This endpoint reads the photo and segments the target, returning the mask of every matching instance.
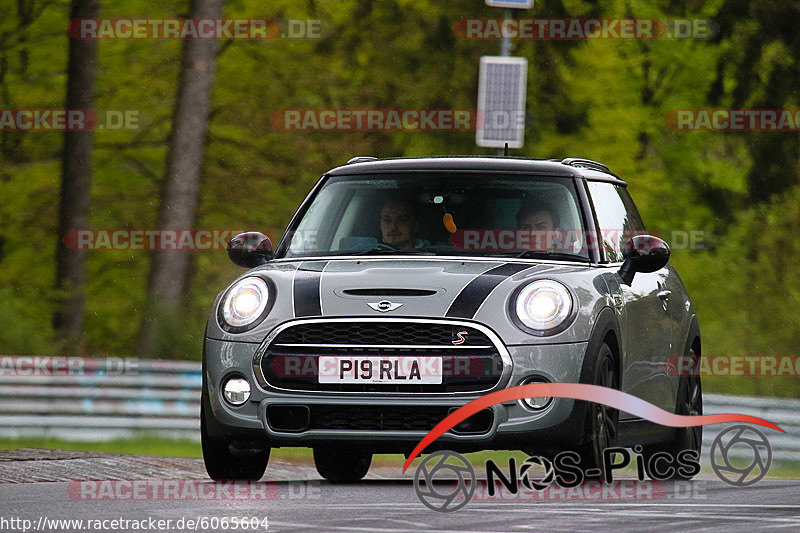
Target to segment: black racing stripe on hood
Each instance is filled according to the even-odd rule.
[[[468,283],[455,299],[446,313],[447,317],[472,319],[483,302],[497,285],[507,278],[532,266],[528,264],[516,263],[507,263],[491,269],[478,276]]]
[[[323,270],[328,263],[327,261],[311,261],[301,263],[294,276],[293,291],[294,308],[296,317],[317,316],[321,316],[322,312],[321,304],[320,285],[321,275]]]

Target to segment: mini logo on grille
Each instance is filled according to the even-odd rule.
[[[392,311],[397,309],[403,305],[402,303],[394,303],[386,300],[375,303],[367,303],[373,310],[381,312],[385,312]]]

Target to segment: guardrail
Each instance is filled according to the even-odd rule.
[[[146,435],[199,441],[199,427],[201,370],[200,363],[138,359],[134,368],[121,375],[91,372],[84,375],[42,375],[40,371],[31,375],[11,375],[0,373],[0,435],[7,438],[36,437],[49,437],[71,440],[92,441],[111,440]]]
[[[0,374],[0,434],[8,439],[30,436],[95,441],[150,435],[199,441],[199,404],[201,381],[200,363],[154,360],[137,360],[136,371],[120,375],[103,374],[56,376],[21,376]],[[704,394],[704,414],[735,413],[757,416],[778,424],[786,433],[764,429],[777,458],[800,460],[800,400],[776,398],[742,397],[730,395]],[[704,427],[704,449],[708,450],[714,438],[728,423]]]
[[[734,413],[755,416],[769,421],[781,427],[785,433],[757,426],[753,426],[761,431],[768,439],[772,448],[774,458],[782,460],[800,460],[800,400],[781,398],[736,396],[732,395],[704,394],[704,414]],[[716,424],[703,427],[703,441],[704,455],[708,454],[714,438],[724,429],[735,424]],[[746,448],[734,446],[731,450],[731,457],[752,457]]]

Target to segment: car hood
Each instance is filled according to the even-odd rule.
[[[256,275],[269,279],[274,287],[275,304],[264,322],[249,332],[234,334],[225,333],[217,324],[216,311],[220,298],[215,303],[207,332],[210,338],[248,342],[261,342],[275,326],[293,319],[328,317],[409,317],[446,318],[480,322],[492,328],[509,344],[542,343],[542,338],[534,337],[515,328],[508,317],[508,303],[511,293],[518,287],[535,279],[545,278],[561,280],[571,287],[578,300],[579,315],[584,307],[591,315],[596,299],[605,292],[604,285],[596,282],[597,270],[587,265],[558,262],[451,259],[433,258],[348,258],[337,259],[274,262],[249,271],[241,277]],[[548,338],[546,342],[566,342],[588,336],[588,332],[575,335],[570,327],[567,332]],[[588,285],[588,290],[573,290]]]
[[[544,265],[511,264],[505,272],[498,273],[498,268],[506,264],[490,262],[424,261],[331,261],[326,267],[320,280],[320,295],[323,315],[367,315],[445,317],[449,313],[459,315],[463,318],[470,318],[467,308],[472,305],[473,316],[478,304],[477,296],[460,307],[461,312],[453,306],[457,298],[471,282],[473,287],[481,281],[487,290],[490,284],[497,284],[512,274],[515,266],[520,270],[529,270],[539,272],[552,268]],[[369,304],[386,301],[401,305],[392,311],[375,312]],[[370,294],[363,294],[367,290]]]

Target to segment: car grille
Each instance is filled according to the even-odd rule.
[[[315,321],[298,323],[283,330],[264,348],[260,359],[261,371],[268,385],[283,389],[302,391],[337,392],[445,393],[487,391],[498,385],[503,373],[503,359],[498,349],[487,335],[472,325],[457,323],[397,321]],[[442,384],[331,384],[318,382],[318,358],[325,355],[336,356],[414,356],[442,357],[443,375]]]
[[[397,431],[429,431],[446,417],[448,413],[448,407],[428,406],[418,406],[410,408],[406,406],[360,406],[338,405],[316,405],[311,407],[310,429],[327,429]]]
[[[474,328],[466,326],[436,323],[397,322],[320,322],[301,324],[287,328],[274,339],[272,344],[291,343],[314,344],[342,344],[387,345],[401,344],[408,345],[430,345],[453,346],[452,341],[456,339],[455,333],[466,329],[469,333],[463,346],[493,345],[485,334]]]
[[[448,415],[453,408],[444,406],[374,406],[352,405],[312,405],[310,409],[309,429],[336,430],[399,431],[430,431]],[[488,409],[482,411],[456,426],[451,431],[458,434],[483,434],[491,429],[494,416],[492,411]]]

